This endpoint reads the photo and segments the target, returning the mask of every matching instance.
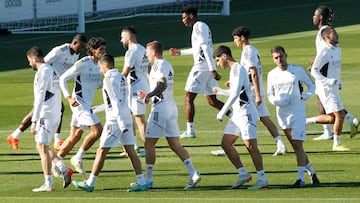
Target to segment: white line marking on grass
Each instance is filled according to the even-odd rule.
[[[227,201],[238,201],[242,200],[265,201],[267,202],[272,201],[327,201],[359,201],[360,199],[360,198],[232,198],[224,198],[226,197],[220,198],[165,198],[156,198],[146,197],[142,198],[138,197],[131,198],[133,197],[1,197],[0,199],[15,200],[70,200],[140,200],[138,201],[147,200],[145,201],[154,200],[198,200],[215,202],[222,201],[220,202]]]

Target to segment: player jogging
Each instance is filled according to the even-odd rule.
[[[76,34],[73,38],[71,43],[66,43],[59,46],[54,47],[44,58],[45,62],[49,64],[55,68],[60,76],[77,61],[81,52],[85,49],[86,45],[86,37],[80,34]],[[7,137],[7,140],[14,150],[17,150],[19,147],[19,142],[21,134],[31,125],[31,118],[33,114],[33,110],[24,117],[19,126],[14,132]],[[61,113],[62,111],[60,123],[54,136],[55,140],[54,141],[54,150],[58,151],[63,143],[60,132],[61,132],[62,117],[64,110],[64,106],[61,102],[62,106]]]

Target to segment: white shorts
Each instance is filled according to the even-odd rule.
[[[201,71],[195,70],[194,72],[194,66],[189,74],[186,82],[185,91],[198,94],[202,93],[206,95],[214,95],[213,91],[212,93],[212,88],[215,87],[219,87],[218,83],[213,77],[210,71]]]
[[[151,138],[159,138],[163,136],[168,137],[178,137],[180,136],[180,132],[177,121],[178,121],[178,110],[176,105],[175,102],[167,101],[165,102],[160,102],[156,104],[153,104],[148,120],[146,132],[146,137]]]
[[[35,132],[36,130],[35,138],[35,142],[38,144],[43,144],[49,146],[52,139],[57,129],[60,122],[60,117],[56,117],[58,118],[43,118],[39,119],[36,123]]]
[[[119,142],[123,145],[134,145],[135,143],[135,138],[133,130],[132,123],[129,126],[126,130],[122,131],[120,130],[119,126],[116,121],[106,121],[100,139],[100,145],[98,145],[102,148],[113,148],[117,146]]]
[[[261,96],[261,101],[262,101],[260,105],[254,105],[256,106],[256,111],[257,109],[258,115],[259,117],[263,117],[270,116],[270,114],[266,105],[266,102],[264,96]],[[252,96],[253,102],[255,104],[255,96]]]
[[[306,139],[306,121],[305,114],[301,114],[293,113],[295,114],[283,115],[277,115],[278,121],[280,128],[284,130],[287,129],[291,129],[292,131],[292,140],[298,140],[305,141]]]
[[[225,134],[235,135],[242,138],[242,140],[246,140],[255,139],[257,138],[257,131],[256,124],[257,126],[258,115],[255,113],[248,113],[250,114],[239,115],[233,114],[230,118],[225,128],[224,133]]]
[[[85,126],[92,126],[97,124],[101,122],[100,121],[96,115],[96,114],[93,113],[91,107],[88,105],[84,104],[78,100],[79,104],[80,102],[79,106],[75,107],[73,107],[71,106],[72,113],[73,112],[71,121],[70,126],[81,127],[83,128]]]
[[[320,86],[316,87],[317,93],[322,104],[325,110],[326,114],[328,114],[340,111],[344,109],[344,107],[340,98],[337,86],[331,87],[325,87]]]

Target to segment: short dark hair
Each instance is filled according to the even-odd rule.
[[[81,34],[77,34],[74,36],[72,41],[74,42],[74,41],[78,42],[87,43],[87,40],[85,36]]]
[[[162,44],[158,41],[152,41],[148,43],[147,42],[146,47],[149,47],[155,51],[155,53],[161,54],[163,53],[163,49]]]
[[[271,49],[271,53],[277,53],[281,52],[286,53],[285,49],[281,46],[276,46]]]
[[[107,63],[112,66],[114,66],[115,62],[114,61],[114,57],[111,55],[107,53],[104,54],[100,57],[99,62],[103,62]]]
[[[92,51],[91,53],[90,48],[96,49],[100,47],[101,46],[105,46],[106,44],[105,40],[101,37],[92,37],[92,39],[91,37],[87,43],[87,47],[88,51],[87,50],[88,55],[92,55]]]
[[[129,27],[125,27],[122,29],[122,33],[124,31],[131,33],[131,34],[136,36],[137,34],[137,33],[136,29],[132,26],[127,26]]]
[[[232,55],[231,50],[229,47],[222,45],[220,46],[214,51],[213,55],[214,59],[215,57],[219,57],[223,54],[225,54],[231,57],[232,59]]]
[[[250,32],[248,28],[245,26],[241,26],[236,28],[232,31],[232,36],[245,36],[243,37],[248,38],[250,36]]]
[[[44,57],[44,53],[39,47],[35,46],[31,48],[27,51],[26,55],[29,56],[35,57],[38,58],[42,58]]]
[[[192,5],[188,5],[188,6],[183,7],[181,11],[181,13],[192,14],[193,16],[197,16],[197,14],[198,12],[196,7]]]

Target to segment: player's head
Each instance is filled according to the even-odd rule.
[[[338,44],[339,40],[339,38],[338,34],[335,29],[334,27],[330,26],[327,27],[323,29],[322,28],[321,34],[322,38],[329,44],[334,45]]]
[[[150,62],[152,62],[156,59],[154,58],[162,58],[163,50],[162,44],[158,41],[154,41],[147,43],[146,48],[146,54]]]
[[[329,7],[325,5],[321,5],[314,11],[313,20],[313,24],[317,26],[328,25],[332,25],[334,18],[334,14],[333,10]]]
[[[82,52],[86,47],[87,41],[85,36],[81,34],[76,34],[73,38],[71,43],[70,45],[70,49],[71,53],[75,53],[78,54]]]
[[[128,48],[129,43],[132,42],[137,43],[137,39],[136,38],[137,32],[135,28],[131,26],[129,27],[127,27],[123,28],[120,34],[120,41],[122,44],[124,48]]]
[[[233,40],[237,47],[242,47],[244,43],[245,42],[247,41],[250,35],[250,33],[249,29],[245,26],[241,26],[236,28],[232,31],[232,34]]]
[[[234,61],[231,50],[229,47],[221,45],[214,51],[213,56],[216,62],[216,64],[222,68],[226,68],[229,67],[228,61]]]
[[[100,37],[94,37],[90,38],[87,44],[87,47],[88,51],[87,51],[89,56],[93,56],[98,59],[99,58],[106,52],[106,43],[104,39]]]
[[[182,15],[182,23],[187,27],[191,27],[197,20],[197,8],[191,5],[190,5],[183,7],[181,11]]]
[[[37,70],[37,66],[35,65],[39,62],[44,62],[44,53],[40,48],[35,46],[29,49],[26,54],[29,65],[33,70]]]
[[[278,67],[282,69],[286,69],[287,67],[287,54],[285,50],[282,46],[276,46],[272,48],[271,51],[273,61]]]
[[[98,64],[100,68],[101,72],[105,74],[108,71],[106,70],[113,69],[114,67],[114,57],[111,55],[107,53],[106,53],[102,55],[98,61]]]

